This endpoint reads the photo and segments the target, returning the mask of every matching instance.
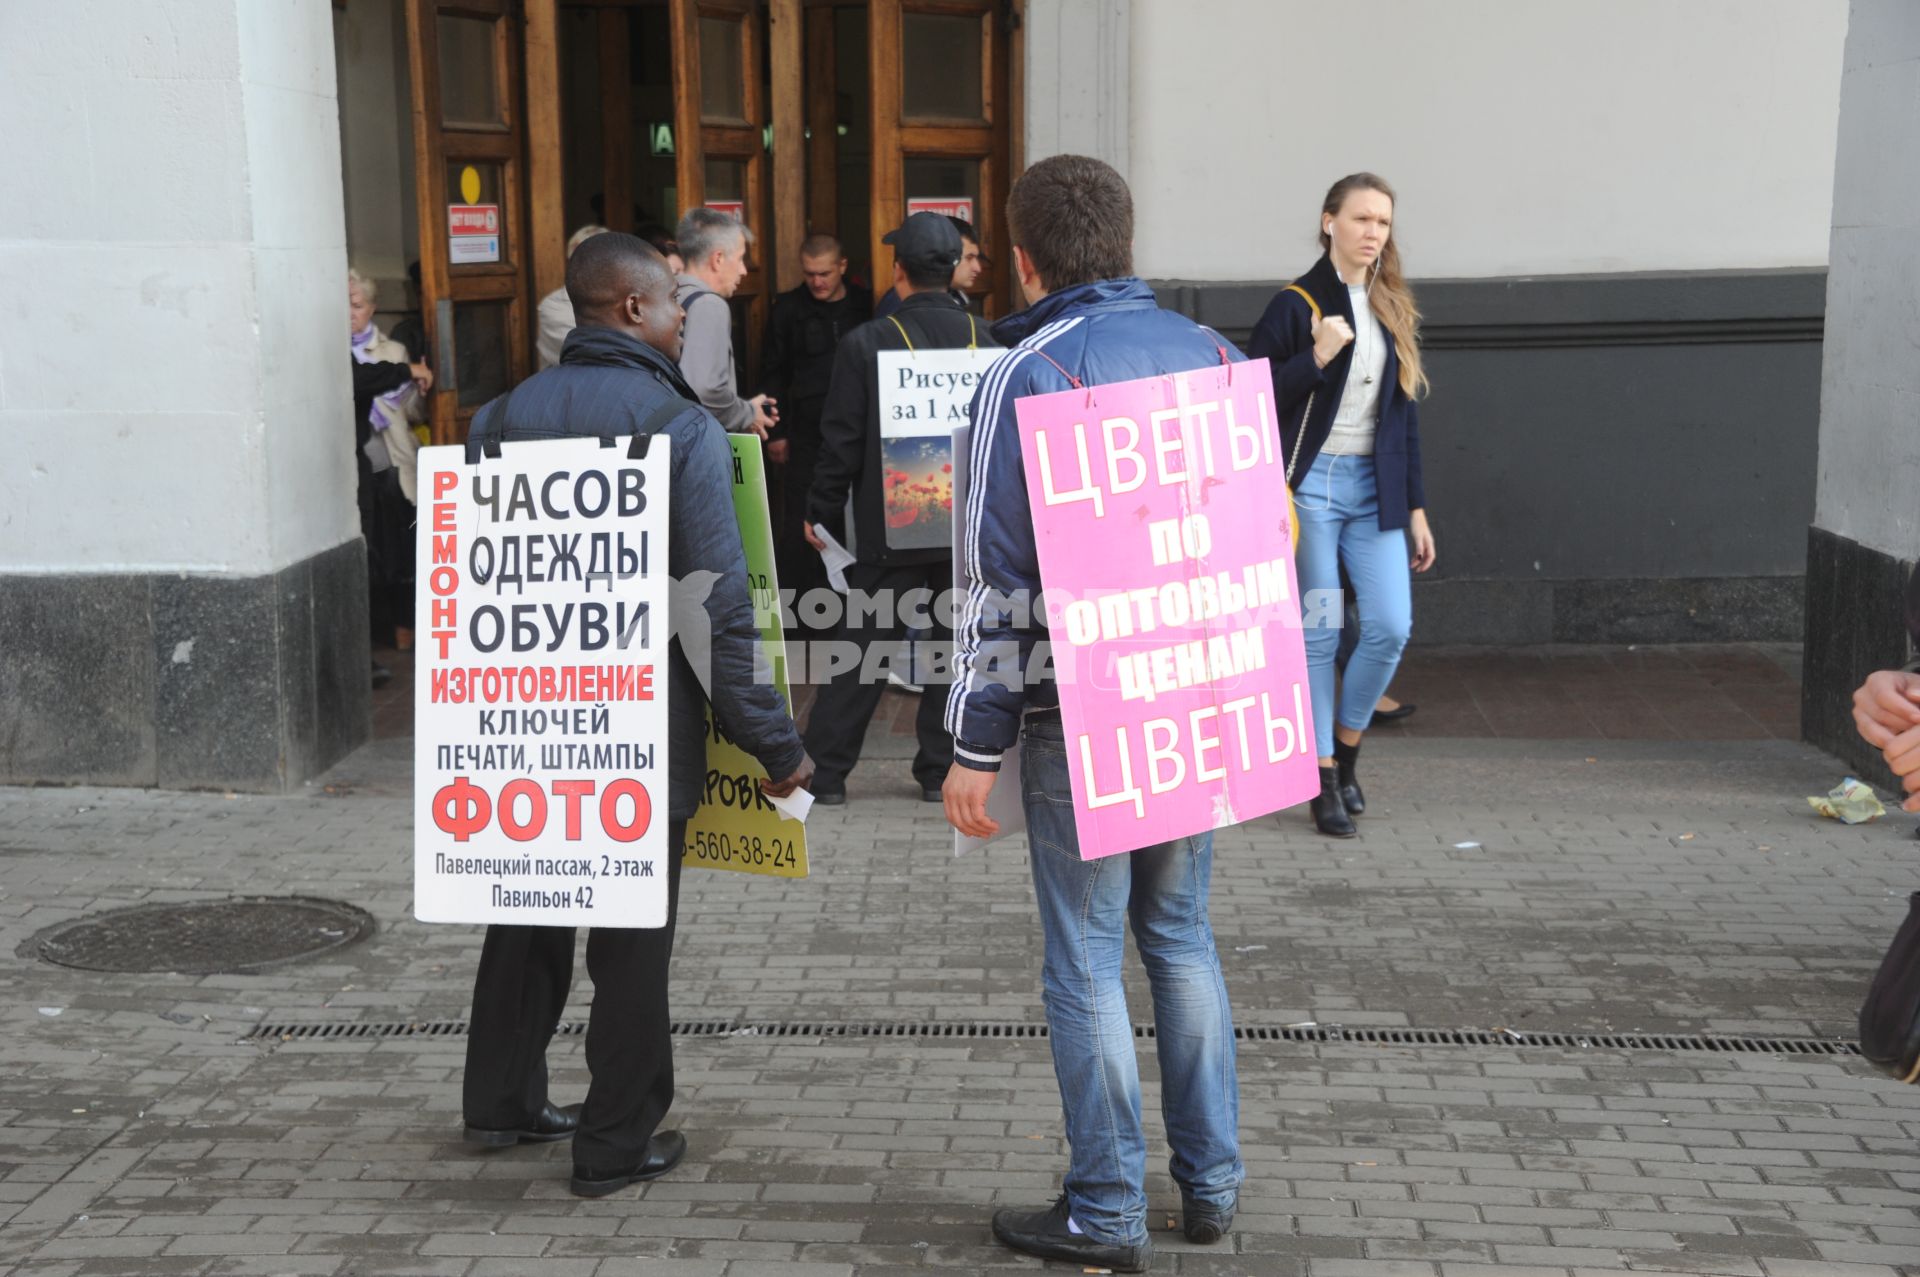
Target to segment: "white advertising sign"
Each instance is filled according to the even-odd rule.
[[[430,447],[419,451],[418,632],[416,667],[415,916],[425,922],[647,928],[665,925],[668,887],[668,438],[657,435],[643,458],[589,438],[503,444],[499,456],[468,465],[460,447]]]

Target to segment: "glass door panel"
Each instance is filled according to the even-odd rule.
[[[413,98],[414,157],[418,202],[422,308],[436,380],[428,405],[434,442],[451,444],[462,439],[475,409],[528,374],[531,363],[529,275],[525,253],[525,119],[521,101],[519,27],[513,19],[514,0],[404,0]]]
[[[766,80],[767,13],[756,0],[668,0],[672,31],[678,214],[702,204],[739,215],[754,239],[748,255],[749,272],[733,297],[736,320],[736,358],[747,390],[757,374],[758,351],[769,303],[770,275],[765,266],[778,247],[771,242],[768,87]]]
[[[973,288],[989,314],[1004,313],[1013,301],[1006,263],[1004,202],[1011,171],[1009,36],[1003,28],[1001,6],[989,0],[873,0],[869,7],[869,66],[872,151],[871,236],[876,289],[891,278],[892,255],[880,238],[914,211],[936,211],[974,223],[990,268]]]

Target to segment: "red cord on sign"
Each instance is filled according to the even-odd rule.
[[[1071,373],[1050,355],[1043,350],[1035,349],[1034,353],[1039,354],[1069,381],[1071,387],[1075,389],[1083,389],[1084,385],[1080,378]]]

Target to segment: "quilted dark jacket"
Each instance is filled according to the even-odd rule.
[[[804,754],[800,739],[776,686],[755,667],[759,651],[742,544],[734,514],[731,452],[717,420],[701,405],[675,366],[658,352],[616,329],[582,324],[565,339],[559,365],[535,375],[487,405],[475,416],[467,445],[469,460],[477,460],[486,443],[575,437],[621,437],[635,434],[663,404],[678,399],[685,407],[656,432],[670,440],[669,570],[674,582],[669,670],[669,817],[690,817],[698,806],[706,772],[705,704],[710,699],[722,729],[778,779],[791,774]],[[700,600],[711,634],[711,678],[698,678],[681,639],[708,627],[689,626],[681,611]]]

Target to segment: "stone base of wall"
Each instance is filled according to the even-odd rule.
[[[268,576],[238,578],[167,574],[83,575],[0,575],[0,784],[43,783],[281,792],[317,775],[371,737],[371,719],[365,550],[358,538]]]
[[[1872,671],[1903,666],[1909,659],[1909,640],[1903,617],[1904,597],[1911,565],[1816,526],[1809,529],[1806,615],[1802,697],[1802,738],[1844,759],[1868,782],[1899,792],[1878,751],[1859,737],[1852,718],[1852,693]]]
[[[1414,644],[1674,643],[1696,642],[1799,641],[1804,627],[1804,579],[1798,576],[1674,579],[1645,578],[1526,581],[1451,579],[1414,582]]]

